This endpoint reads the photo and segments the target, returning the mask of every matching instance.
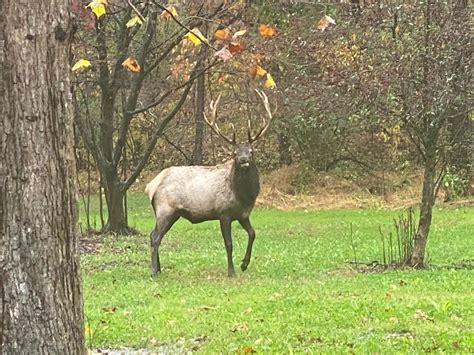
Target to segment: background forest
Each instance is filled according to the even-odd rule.
[[[266,112],[253,89],[263,88],[267,91],[274,117],[269,135],[257,147],[258,164],[265,173],[262,203],[271,206],[315,207],[334,206],[329,197],[345,191],[351,206],[382,204],[405,206],[421,200],[419,235],[428,236],[431,219],[431,211],[441,187],[444,201],[466,198],[472,193],[472,45],[469,34],[472,18],[467,1],[387,2],[355,1],[338,3],[261,1],[152,2],[120,3],[91,2],[84,8],[76,1],[80,24],[74,49],[74,95],[79,169],[82,173],[81,188],[82,193],[100,192],[101,205],[107,206],[107,216],[101,213],[100,229],[128,234],[126,191],[143,180],[148,181],[156,172],[173,165],[216,164],[229,158],[228,147],[206,127],[203,119],[209,102],[221,96],[218,123],[225,134],[235,127],[240,140],[246,138],[247,121],[257,130]],[[362,196],[363,203],[353,203],[354,196]],[[85,210],[90,210],[89,198],[84,198]],[[300,203],[301,195],[311,195]],[[86,229],[92,228],[88,218]]]

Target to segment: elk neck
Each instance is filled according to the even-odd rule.
[[[245,168],[239,166],[239,164],[235,163],[232,165],[231,176],[232,189],[236,197],[243,205],[248,206],[253,206],[258,195],[260,190],[259,178],[259,174],[255,162],[251,161],[249,166]]]

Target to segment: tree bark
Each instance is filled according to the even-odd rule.
[[[73,151],[72,110],[69,57],[71,22],[68,0],[0,0],[0,241],[0,354],[81,354],[85,352],[82,305],[77,246],[77,212],[75,182],[75,159]]]
[[[104,231],[108,231],[121,234],[130,234],[131,230],[128,226],[124,208],[125,200],[125,194],[126,192],[123,187],[122,184],[115,175],[114,175],[106,180],[105,195],[108,208],[108,217],[107,222],[105,226]]]
[[[204,73],[197,78],[196,83],[195,110],[195,134],[193,154],[193,165],[202,165],[203,161],[203,148],[204,126],[204,120],[203,120],[205,100],[205,78]]]
[[[432,220],[432,212],[435,202],[437,188],[436,187],[436,181],[437,173],[436,169],[437,159],[437,147],[439,132],[439,127],[433,126],[427,136],[425,144],[424,171],[424,175],[422,189],[422,197],[418,229],[414,239],[412,255],[409,261],[410,266],[418,268],[423,268],[425,264],[425,259],[426,247]]]

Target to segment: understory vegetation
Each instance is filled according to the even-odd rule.
[[[165,237],[160,250],[163,273],[153,280],[149,271],[149,231],[153,228],[154,219],[147,199],[142,193],[132,193],[128,201],[130,225],[141,233],[134,236],[84,236],[81,241],[86,336],[88,349],[124,348],[179,353],[190,351],[237,353],[349,352],[396,351],[470,353],[474,351],[473,245],[474,207],[437,207],[429,246],[427,269],[421,270],[383,268],[379,226],[389,228],[400,211],[384,209],[316,210],[279,211],[270,209],[257,209],[252,216],[257,235],[253,257],[248,270],[233,279],[227,278],[224,246],[216,221],[195,225],[180,220]],[[238,264],[244,253],[248,236],[234,223],[234,261]],[[92,208],[92,220],[98,219],[95,199]]]

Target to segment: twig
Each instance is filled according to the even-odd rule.
[[[188,32],[189,32],[193,33],[192,29],[191,29],[176,18],[171,11],[170,11],[165,7],[155,1],[153,1],[154,4],[163,11],[167,13],[177,24]],[[199,39],[199,41],[210,48],[211,48],[215,51],[218,51],[218,49],[207,42],[207,40],[203,40],[198,36],[194,36]]]
[[[140,12],[133,4],[131,1],[132,0],[127,0],[127,1],[129,5],[138,16],[143,22],[147,22],[146,21],[144,17]]]

